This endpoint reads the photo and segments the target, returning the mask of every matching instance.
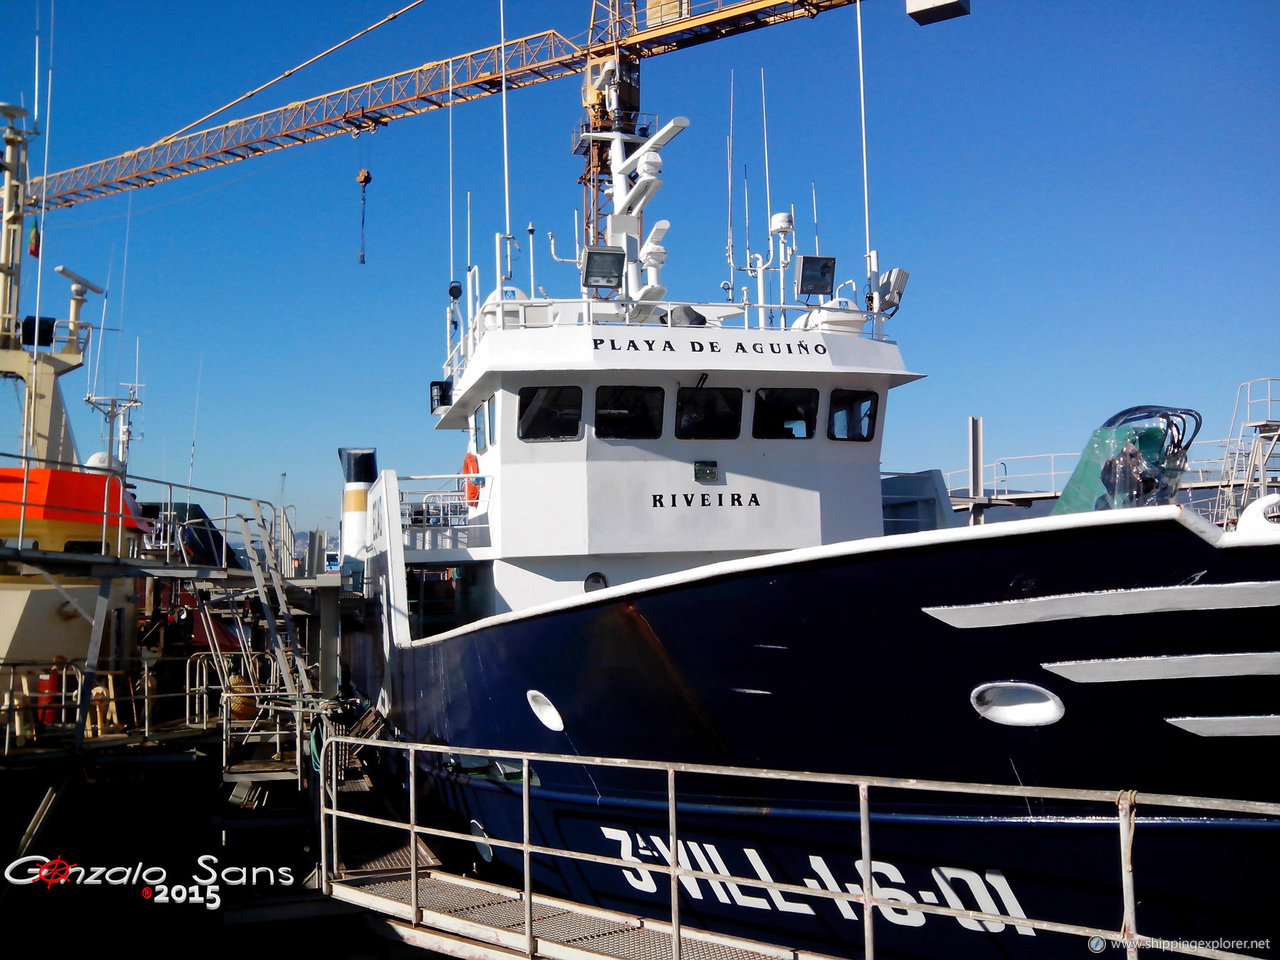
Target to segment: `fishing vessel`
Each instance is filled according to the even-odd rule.
[[[534,836],[630,863],[541,862],[533,876],[542,890],[637,913],[666,910],[668,890],[654,878],[671,862],[704,875],[680,881],[686,924],[837,956],[856,955],[867,916],[841,895],[876,894],[877,946],[894,956],[1079,956],[1080,942],[1015,918],[1075,914],[1075,923],[1110,929],[1125,877],[1095,868],[1113,857],[1115,814],[1060,801],[934,792],[911,795],[873,817],[884,836],[870,864],[859,857],[859,803],[818,784],[773,779],[754,789],[711,775],[679,795],[682,842],[668,846],[665,784],[624,766],[535,765],[529,776],[481,751],[496,750],[975,783],[1278,800],[1266,756],[1277,733],[1273,622],[1280,599],[1280,494],[1259,495],[1220,527],[1178,502],[1177,489],[1197,415],[1174,406],[1127,409],[1100,429],[1070,494],[1085,510],[998,524],[952,526],[951,503],[931,473],[914,479],[915,532],[887,531],[879,460],[892,391],[916,379],[890,335],[908,277],[869,254],[866,286],[844,292],[834,257],[799,252],[789,214],[772,217],[770,250],[745,266],[755,285],[739,299],[672,300],[662,273],[679,224],[647,218],[687,120],[651,121],[636,112],[632,63],[602,58],[588,67],[578,147],[601,203],[574,249],[580,289],[559,299],[514,284],[498,237],[491,291],[474,268],[448,291],[448,359],[430,394],[439,429],[467,431],[468,448],[458,475],[404,476],[378,469],[374,449],[344,448],[343,572],[357,599],[343,618],[342,661],[351,688],[403,738],[449,746],[448,757],[416,771],[421,801],[477,840],[455,854],[483,876],[502,877],[520,858],[486,841],[520,839],[525,788]],[[1139,815],[1146,872],[1136,923],[1165,937],[1262,941],[1269,936],[1270,867],[1280,834],[1269,816],[1234,813]],[[757,891],[713,879],[733,871],[827,896]],[[927,916],[926,903],[974,915]]]
[[[99,746],[126,746],[203,735],[208,727],[208,700],[237,679],[260,694],[272,669],[256,618],[240,614],[245,596],[261,583],[262,572],[292,571],[290,533],[283,515],[248,499],[129,474],[130,412],[141,403],[134,384],[126,397],[85,396],[106,421],[106,449],[81,460],[61,382],[85,363],[94,326],[81,315],[89,292],[104,296],[104,289],[62,265],[54,269],[72,283],[68,318],[23,316],[18,308],[23,255],[40,256],[38,228],[24,240],[28,138],[36,132],[22,108],[0,103],[4,123],[3,224],[0,246],[0,379],[14,382],[21,411],[18,449],[0,454],[0,756],[63,755],[73,739],[79,748],[87,735]],[[194,498],[210,497],[224,508],[215,522]],[[139,487],[149,490],[151,500],[139,502]],[[236,525],[237,544],[226,539]]]
[[[63,266],[58,268],[72,283],[68,320],[20,315],[19,302],[25,200],[27,132],[23,127],[24,109],[0,104],[5,130],[3,248],[0,252],[0,377],[17,382],[22,412],[21,451],[0,463],[0,540],[5,547],[34,554],[93,554],[137,558],[148,525],[123,480],[123,464],[110,451],[93,455],[85,464],[79,459],[60,379],[83,366],[92,326],[80,318],[87,294],[103,290]],[[73,658],[84,656],[99,587],[96,578],[55,575],[21,562],[7,562],[0,578],[0,661],[51,661],[54,657]],[[127,649],[137,611],[135,584],[122,579],[113,585],[108,603],[107,648],[129,657],[137,648]],[[28,252],[38,255],[38,234],[33,233]]]

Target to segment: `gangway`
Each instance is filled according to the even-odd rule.
[[[775,903],[830,900],[851,920],[856,903],[862,916],[848,954],[875,960],[876,932],[889,912],[951,917],[970,930],[997,932],[1008,927],[1025,936],[1048,932],[1085,938],[1092,953],[1098,944],[1124,948],[1127,960],[1138,960],[1140,948],[1227,960],[1254,960],[1258,955],[1187,940],[1156,939],[1160,931],[1139,930],[1136,917],[1141,887],[1134,875],[1134,838],[1141,824],[1156,832],[1178,817],[1228,814],[1244,825],[1280,830],[1280,803],[1095,790],[928,781],[466,748],[466,761],[496,764],[514,795],[518,783],[522,807],[522,835],[518,841],[478,832],[463,833],[425,824],[419,814],[419,782],[433,776],[421,768],[435,762],[443,772],[460,751],[456,746],[331,736],[322,748],[320,804],[321,888],[328,897],[384,915],[391,935],[438,953],[475,960],[625,958],[629,960],[821,960],[831,955],[794,949],[784,944],[744,940],[688,927],[681,920],[681,889],[700,882],[764,891]],[[979,899],[974,910],[947,885],[942,898],[901,899],[875,882],[853,885],[777,882],[764,869],[751,876],[736,876],[717,859],[715,871],[694,869],[684,855],[678,817],[677,778],[705,776],[841,786],[857,791],[858,818],[832,826],[858,833],[861,876],[874,877],[871,794],[904,791],[997,799],[1081,803],[1112,812],[1089,816],[1098,826],[1115,830],[1117,859],[1097,865],[1099,883],[1114,883],[1118,865],[1120,894],[1114,929],[1028,916],[1006,883]],[[667,779],[665,856],[643,862],[537,843],[532,839],[531,797],[536,781],[531,764],[648,770]],[[521,854],[523,888],[500,885],[438,869],[415,854],[396,868],[377,871],[347,869],[342,853],[352,831],[381,827],[406,837],[405,851],[425,838],[460,841],[485,849],[502,848]],[[670,896],[666,920],[633,915],[533,892],[533,858],[607,865],[669,878]],[[407,820],[360,812],[343,787],[349,772],[338,761],[359,749],[365,756],[400,753],[392,765],[407,772]],[[1155,810],[1139,820],[1137,808]],[[1261,940],[1251,942],[1259,950],[1269,949]]]
[[[417,884],[418,924],[414,925],[409,880],[373,878],[335,886],[334,898],[389,914],[402,922],[389,924],[389,932],[408,943],[448,955],[510,960],[512,953],[566,960],[613,957],[617,960],[665,960],[676,954],[674,927],[668,924],[610,911],[594,910],[571,901],[534,895],[531,901],[534,953],[528,953],[524,901],[519,891],[450,874],[424,871]],[[678,955],[689,960],[818,960],[824,956],[685,928],[680,931]]]

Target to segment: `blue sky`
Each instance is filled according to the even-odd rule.
[[[863,3],[869,118],[872,238],[884,266],[906,266],[912,279],[891,329],[909,366],[929,378],[896,390],[888,406],[885,469],[963,468],[968,415],[985,416],[988,461],[1002,455],[1077,451],[1106,416],[1138,402],[1197,407],[1211,439],[1227,434],[1238,382],[1280,374],[1280,6],[1272,0],[972,1],[972,16],[921,29],[905,15],[902,0]],[[341,484],[337,446],[376,445],[382,465],[406,473],[453,472],[462,459],[464,436],[432,431],[427,382],[440,376],[448,266],[449,116],[440,110],[359,138],[339,137],[49,214],[45,227],[43,313],[65,314],[66,282],[50,271],[59,262],[111,287],[101,392],[132,376],[139,344],[144,398],[132,471],[185,482],[193,456],[195,484],[277,500],[281,473],[301,525],[337,529]],[[796,205],[799,237],[810,240],[810,180],[816,182],[823,253],[839,255],[841,276],[859,276],[864,237],[853,8],[644,61],[643,109],[693,123],[664,153],[666,185],[650,210],[673,221],[665,280],[677,299],[718,299],[724,268],[725,151],[731,70],[737,77],[737,164],[748,164],[757,235],[764,224],[758,71],[767,70],[773,202]],[[330,2],[59,0],[54,8],[49,169],[53,172],[153,142],[390,13],[400,0]],[[551,263],[543,235],[571,238],[581,162],[568,151],[580,110],[576,80],[562,79],[511,93],[512,219],[518,232],[535,223],[539,281],[554,295],[574,292],[573,269]],[[498,2],[429,2],[230,112],[229,120],[497,42]],[[457,267],[462,273],[465,191],[472,191],[473,257],[491,283],[492,234],[502,226],[500,103],[491,98],[458,107],[453,116]],[[6,0],[6,33],[13,47],[0,68],[0,99],[32,105],[37,8],[47,71],[50,32],[48,0]],[[587,28],[589,0],[508,1],[510,38],[553,27],[574,38]],[[359,168],[370,169],[365,264],[359,265]],[[101,446],[98,424],[86,408],[75,421],[82,456]],[[23,312],[35,312],[35,269],[27,262]],[[78,397],[87,381],[77,373],[66,390]],[[33,167],[43,164],[44,139],[33,145]]]

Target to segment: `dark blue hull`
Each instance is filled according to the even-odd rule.
[[[346,649],[353,682],[372,698],[381,688],[393,722],[407,737],[454,746],[703,763],[981,783],[1118,790],[1276,801],[1272,740],[1257,736],[1200,736],[1169,722],[1170,718],[1274,715],[1278,689],[1275,673],[1078,683],[1045,667],[1060,662],[1256,653],[1274,650],[1280,548],[1220,549],[1165,510],[1152,521],[1007,527],[1008,533],[908,537],[675,583],[456,633],[438,641],[391,648],[385,663],[381,638]],[[1121,926],[1116,808],[1069,815],[1038,802],[897,795],[873,804],[873,859],[888,866],[876,882],[922,901],[1009,912],[1114,930]],[[1264,940],[1280,922],[1267,919],[1280,840],[1275,822],[1141,808],[1140,823],[1135,851],[1139,931],[1168,938]],[[742,789],[719,783],[682,787],[681,836],[718,851],[732,873],[759,877],[751,849],[775,880],[803,885],[859,884],[857,799],[794,783]],[[666,837],[666,816],[651,805],[663,789],[630,772],[539,767],[534,819],[547,840],[579,841],[595,852],[618,855],[624,837]],[[861,906],[822,899],[786,906],[757,891],[741,899],[704,881],[684,891],[694,925],[844,955],[861,953]],[[1053,619],[962,629],[935,613],[941,609],[1070,595],[1261,583],[1249,605]],[[1063,956],[1080,956],[1081,941],[1059,935],[983,928],[980,921],[888,911],[875,929],[889,956],[937,955],[944,942],[971,955],[1048,957],[1059,940]],[[462,765],[436,794],[449,810],[496,836],[519,836],[518,786],[497,784]],[[589,896],[602,905],[666,912],[665,876],[654,895],[637,888],[619,868],[544,867],[538,876],[549,890]],[[1044,726],[1004,726],[978,714],[972,696],[984,683],[1028,682],[1051,690],[1066,708],[1060,720]],[[564,730],[550,729],[531,709],[531,691],[555,706]]]
[[[907,905],[928,904],[1112,930],[1123,927],[1120,839],[1114,804],[1082,804],[1054,809],[1035,804],[1035,814],[972,804],[931,805],[900,797],[873,800],[870,827],[875,895],[890,901],[873,912],[876,954],[891,957],[1079,957],[1085,947],[1082,938],[1023,925],[908,911]],[[856,796],[845,804],[806,809],[746,806],[727,798],[716,806],[701,798],[679,805],[677,860],[690,869],[743,878],[735,883],[687,877],[680,888],[683,925],[836,956],[862,956],[865,907],[851,900],[769,890],[750,881],[788,883],[818,891],[856,894],[864,890]],[[1153,811],[1135,822],[1136,929],[1166,939],[1236,942],[1235,950],[1253,956],[1276,956],[1273,865],[1280,854],[1280,831],[1263,818],[1164,816]],[[656,803],[599,802],[593,797],[541,794],[534,790],[531,834],[535,843],[617,857],[636,863],[626,868],[547,858],[534,861],[537,886],[612,910],[663,918],[670,914],[670,886],[664,868],[672,859],[665,813]],[[520,840],[520,791],[457,781],[440,787],[452,810],[461,810],[491,838]],[[491,845],[494,861],[485,865],[478,847],[458,851],[459,860],[519,887],[519,858]]]

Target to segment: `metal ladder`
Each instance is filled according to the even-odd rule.
[[[290,696],[313,696],[314,690],[306,673],[305,664],[300,652],[286,594],[284,580],[263,519],[260,502],[252,500],[253,524],[243,514],[238,515],[244,539],[245,549],[274,654],[280,667],[281,677]],[[253,546],[254,539],[263,544],[261,559]],[[285,631],[283,641],[276,623],[278,618]]]
[[[280,694],[261,687],[256,676],[249,677],[256,705],[256,715],[246,729],[233,730],[236,724],[228,710],[223,713],[223,780],[236,782],[241,801],[248,805],[263,780],[296,779],[301,785],[303,774],[304,715],[316,693],[306,671],[306,663],[299,646],[277,551],[263,518],[261,504],[254,499],[250,503],[251,517],[236,515],[243,538],[245,554],[261,609],[277,676],[284,689]],[[252,748],[249,760],[233,756],[232,745]],[[238,632],[248,666],[249,654],[243,628]],[[275,744],[272,756],[257,755],[264,744]],[[284,744],[292,740],[292,760]],[[224,690],[230,690],[229,678],[223,675]],[[280,705],[281,693],[289,705]],[[226,668],[219,666],[220,676]]]
[[[233,651],[223,651],[217,640],[217,629],[211,603],[200,602],[197,613],[211,642],[211,646],[216,646],[216,653],[212,659],[220,683],[224,691],[231,690],[231,666],[228,658]],[[247,668],[252,654],[243,625],[234,609],[235,592],[229,589],[222,588],[223,597],[231,611],[231,615],[236,624],[235,633],[241,657]],[[257,678],[249,670],[245,677],[256,692],[258,688]]]
[[[1236,422],[1240,422],[1239,433],[1230,441],[1224,457],[1222,476],[1213,513],[1214,523],[1232,529],[1246,505],[1271,493],[1280,492],[1280,379],[1258,379],[1241,384],[1233,417],[1233,433]]]

